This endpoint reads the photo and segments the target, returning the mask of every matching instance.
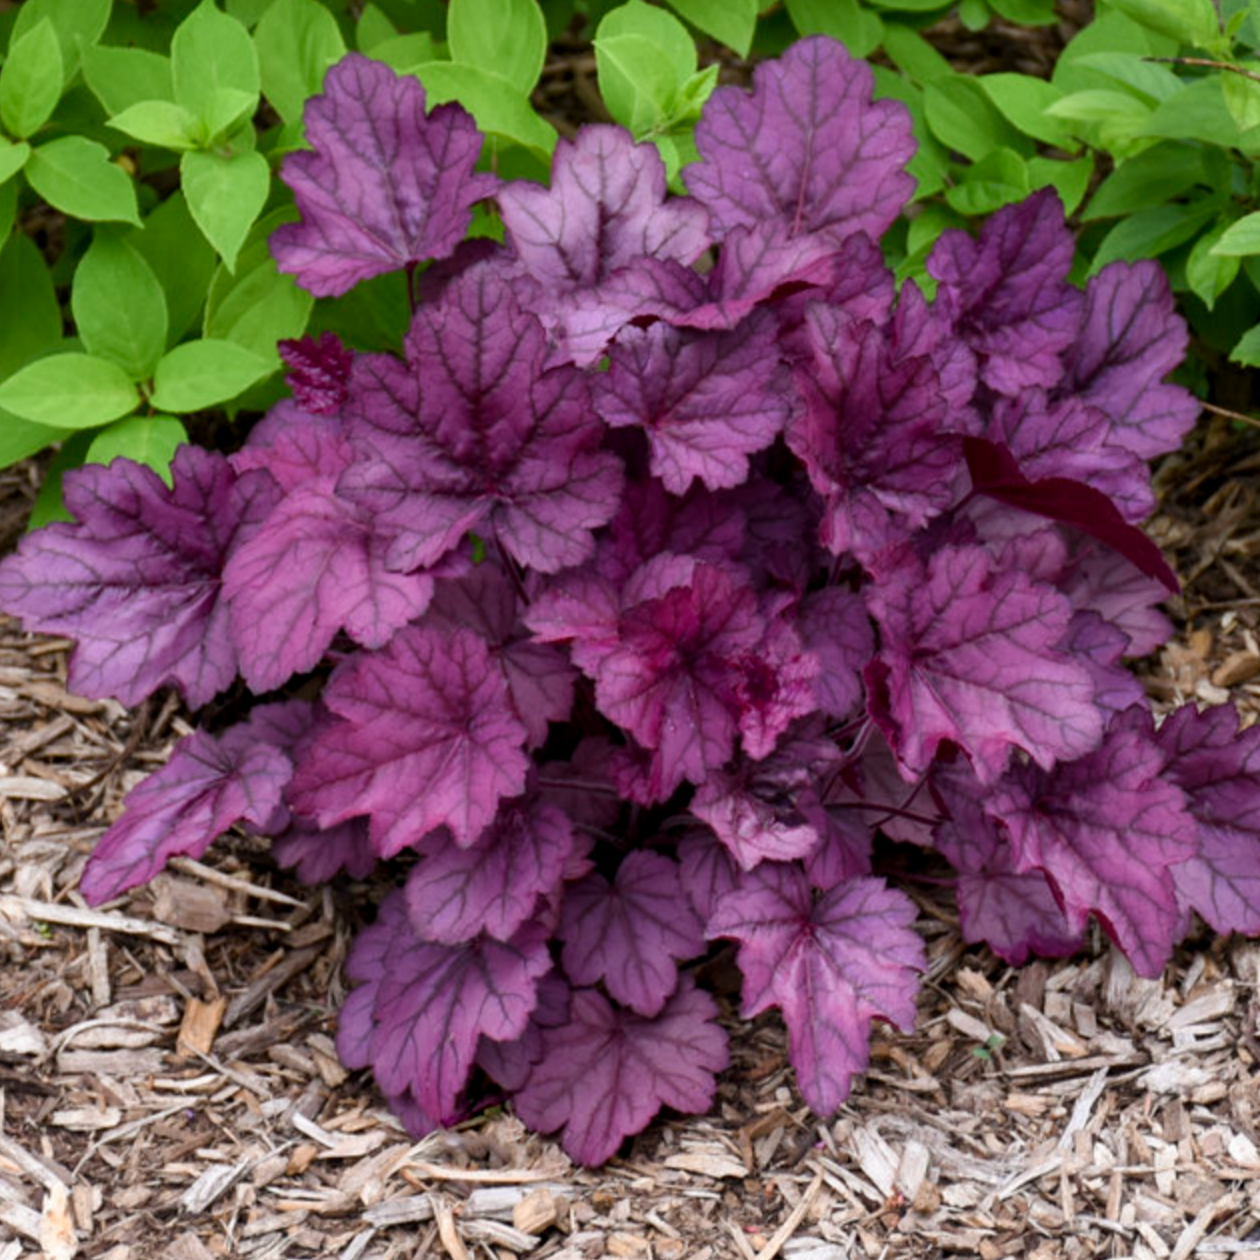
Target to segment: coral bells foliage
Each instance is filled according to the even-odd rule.
[[[1232,711],[1182,709],[1157,729],[1124,659],[1152,651],[1168,632],[1157,606],[1174,580],[1138,525],[1153,503],[1145,460],[1176,447],[1197,414],[1192,397],[1165,381],[1187,339],[1156,265],[1112,263],[1080,290],[1067,282],[1074,247],[1052,192],[1001,211],[976,235],[945,233],[928,262],[936,296],[894,283],[875,244],[910,196],[911,124],[900,105],[871,102],[871,73],[830,40],[809,39],[708,102],[684,196],[670,196],[657,153],[607,126],[558,142],[549,187],[474,173],[481,140],[458,106],[425,111],[421,85],[363,57],[347,56],[306,111],[310,149],[285,159],[301,218],[273,235],[277,265],[318,296],[404,268],[417,306],[399,353],[358,353],[331,337],[282,346],[292,390],[231,456],[183,447],[170,486],[126,459],[66,476],[73,520],[33,534],[0,568],[0,600],[31,627],[76,638],[71,685],[133,704],[166,685],[201,707],[239,677],[268,703],[191,735],[133,795],[88,862],[81,886],[94,903],[116,896],[236,825],[273,839],[278,860],[313,881],[399,857],[399,883],[352,949],[338,1044],[347,1065],[370,1068],[395,1109],[418,1132],[503,1096],[582,1161],[602,1162],[659,1110],[708,1108],[728,1050],[694,964],[726,940],[743,975],[743,1015],[780,1011],[803,1096],[821,1113],[839,1105],[866,1064],[873,1020],[910,1028],[923,956],[911,901],[876,869],[888,841],[932,849],[954,867],[963,934],[1013,962],[1078,949],[1091,917],[1145,976],[1157,973],[1197,912],[1217,931],[1260,931],[1260,729],[1239,734]],[[506,240],[462,244],[475,201],[493,202]]]

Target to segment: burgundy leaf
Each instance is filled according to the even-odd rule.
[[[280,866],[293,869],[301,883],[313,886],[329,881],[342,870],[355,879],[365,879],[376,866],[377,858],[370,843],[367,821],[359,817],[348,819],[327,829],[321,829],[298,817],[294,817],[287,828],[274,837],[272,844],[273,855]]]
[[[1155,737],[1168,762],[1163,776],[1184,790],[1190,814],[1197,824],[1198,852],[1170,869],[1179,900],[1199,913],[1217,933],[1260,934],[1260,726],[1238,731],[1238,717],[1233,705],[1222,705],[1199,712],[1189,703],[1171,714],[1160,727]]]
[[[499,189],[498,201],[508,240],[529,275],[539,282],[546,294],[558,296],[594,287],[621,268],[644,257],[690,266],[710,244],[707,212],[687,198],[666,198],[666,172],[655,146],[635,143],[629,133],[616,126],[586,125],[573,140],[561,139],[554,150],[550,188],[521,179]]]
[[[469,847],[458,847],[444,830],[431,833],[418,847],[424,858],[410,873],[406,887],[407,908],[414,931],[424,939],[451,944],[467,941],[483,932],[498,940],[509,940],[533,914],[539,897],[556,892],[564,877],[565,869],[577,845],[571,821],[554,805],[523,799],[502,806],[492,824]]]
[[[773,751],[779,739],[794,721],[817,711],[815,684],[820,672],[820,659],[803,647],[799,636],[784,617],[771,620],[761,641],[753,650],[737,655],[733,661],[733,694],[739,713],[739,729],[744,751],[752,758],[764,758]]]
[[[271,743],[261,742],[247,724],[229,729],[218,739],[200,730],[179,741],[168,762],[135,787],[127,796],[123,815],[99,839],[80,882],[80,891],[90,904],[99,904],[154,877],[174,855],[200,857],[220,834],[240,822],[262,829],[282,804],[282,794],[292,774],[292,764],[285,752]]]
[[[931,361],[923,357],[893,360],[885,331],[872,323],[858,323],[840,311],[813,305],[806,318],[806,334],[814,357],[808,367],[799,366],[795,376],[806,405],[787,425],[787,443],[807,469],[811,484],[826,501],[821,540],[835,554],[850,552],[868,566],[880,552],[905,538],[957,499],[960,456],[956,440],[943,433],[947,409]]]
[[[289,794],[292,805],[325,827],[359,814],[370,815],[373,848],[387,858],[441,826],[449,826],[458,844],[470,845],[492,820],[503,797],[517,795],[524,789],[528,760],[523,750],[527,731],[511,709],[506,683],[482,640],[466,630],[448,632],[412,625],[398,632],[382,651],[359,655],[326,686],[322,700],[337,717],[318,731],[295,776]]]
[[[1133,264],[1114,261],[1088,282],[1080,330],[1064,357],[1066,372],[1061,392],[1101,409],[1113,420],[1108,444],[1124,448],[1144,460],[1177,449],[1202,408],[1185,388],[1162,382],[1164,377],[1183,361],[1188,339],[1185,322],[1176,312],[1165,274],[1157,261],[1144,261]]]
[[[986,810],[1009,826],[1017,871],[1041,870],[1053,885],[1071,931],[1080,932],[1092,911],[1141,976],[1158,976],[1168,960],[1179,921],[1172,868],[1195,856],[1194,825],[1179,787],[1161,775],[1165,758],[1156,743],[1150,715],[1138,707],[1113,720],[1101,747],[1086,756],[1046,772],[1030,765],[1014,766],[994,791]]]
[[[136,705],[161,686],[178,685],[190,707],[199,708],[230,683],[237,671],[237,653],[229,631],[228,610],[221,594],[220,575],[227,555],[271,509],[278,495],[274,481],[258,472],[236,476],[224,456],[187,445],[178,449],[172,467],[173,486],[168,488],[153,470],[122,458],[107,466],[88,465],[65,476],[65,501],[76,522],[54,524],[21,539],[17,553],[0,563],[0,607],[22,618],[29,629],[72,636],[77,642],[68,677],[74,691],[93,696],[116,696],[123,704]]]
[[[721,899],[708,925],[709,934],[739,940],[738,964],[744,976],[743,1015],[748,1019],[777,1004],[789,1031],[789,1052],[803,1097],[818,1115],[831,1114],[848,1096],[853,1075],[865,1069],[869,1056],[869,1031],[872,1018],[883,1018],[910,1032],[915,1021],[916,972],[926,969],[924,945],[913,929],[916,909],[906,896],[872,877],[852,880],[826,893],[817,902],[802,872],[790,866],[769,862],[740,877],[737,889]]]
[[[590,411],[586,378],[570,366],[544,370],[545,340],[537,319],[521,310],[498,269],[484,262],[451,281],[440,302],[419,310],[406,340],[407,364],[385,356],[363,356],[357,361],[353,396],[347,410],[360,459],[345,472],[337,489],[376,517],[376,527],[395,536],[387,560],[391,568],[406,571],[433,564],[471,531],[495,537],[518,563],[548,574],[581,562],[593,551],[592,530],[608,522],[619,507],[622,476],[617,458],[600,450],[601,426]]]
[[[645,431],[651,454],[651,471],[671,494],[682,495],[697,478],[711,491],[740,485],[749,475],[748,456],[771,445],[793,410],[789,371],[778,362],[775,321],[766,313],[724,333],[683,332],[658,322],[647,329],[625,328],[611,348],[609,371],[594,378],[594,406],[612,427],[637,426]]]
[[[442,1122],[452,1117],[470,1073],[480,1038],[510,1041],[523,1034],[536,1001],[538,981],[552,966],[543,930],[528,924],[508,943],[483,937],[458,945],[435,944],[419,938],[410,925],[401,893],[394,893],[382,906],[378,921],[356,940],[347,964],[347,975],[362,983],[367,996],[358,999],[357,1037],[345,1030],[338,1048],[351,1066],[366,1058],[383,1090],[390,1095],[409,1091],[424,1112]],[[370,1032],[364,1037],[362,1009],[370,1008]]]
[[[1025,476],[1007,448],[1000,443],[969,437],[962,442],[975,490],[999,501],[1076,527],[1118,551],[1149,577],[1159,580],[1174,594],[1180,589],[1177,580],[1156,544],[1140,530],[1126,522],[1110,498],[1088,485],[1061,477],[1050,477],[1032,482]]]
[[[1022,965],[1031,954],[1061,958],[1076,952],[1084,943],[1084,931],[1070,927],[1045,875],[1037,869],[1017,874],[1009,836],[983,809],[984,788],[959,764],[935,775],[933,782],[947,804],[951,816],[934,831],[935,846],[957,870],[956,892],[963,939],[970,943],[984,942],[1000,957],[1014,966]]]
[[[595,872],[566,890],[558,934],[565,943],[561,961],[568,978],[579,986],[603,981],[610,996],[644,1016],[659,1015],[678,983],[677,961],[698,955],[704,948],[703,926],[694,913],[680,884],[678,865],[666,858],[647,851],[633,851],[623,860],[612,883]]]
[[[852,59],[839,43],[819,36],[795,43],[778,61],[761,63],[754,72],[752,93],[733,86],[715,90],[694,133],[702,160],[686,168],[683,179],[691,193],[711,212],[715,228],[723,235],[737,227],[777,221],[792,233],[824,233],[836,244],[857,231],[876,239],[891,225],[914,190],[914,181],[903,169],[915,150],[909,114],[898,102],[872,102],[873,75],[865,63]]]
[[[354,353],[342,344],[336,334],[325,330],[317,340],[311,335],[300,339],[283,339],[278,342],[277,350],[288,369],[286,380],[298,405],[306,411],[318,415],[331,415],[337,413],[348,395],[348,384]]]
[[[483,142],[471,117],[457,104],[442,105],[426,115],[424,89],[414,76],[399,76],[385,64],[350,53],[328,71],[323,94],[309,99],[304,112],[305,136],[313,150],[288,154],[280,174],[293,192],[302,221],[281,226],[271,236],[270,245],[280,271],[295,275],[299,284],[318,297],[339,296],[370,277],[449,255],[466,234],[473,204],[495,192],[495,176],[473,173]]]
[[[1062,374],[1061,356],[1077,334],[1083,302],[1081,293],[1067,282],[1076,244],[1064,221],[1062,206],[1054,189],[1045,189],[1019,203],[999,209],[986,223],[975,240],[962,230],[946,231],[939,239],[927,263],[928,272],[938,281],[936,304],[952,316],[956,330],[980,357],[983,381],[1000,394],[1015,395],[1032,386],[1048,387],[1057,384]]]
[[[1058,759],[1082,755],[1099,743],[1103,722],[1093,702],[1095,686],[1088,670],[1056,648],[1067,631],[1071,610],[1066,599],[1049,585],[1033,582],[1017,569],[998,569],[987,551],[978,547],[947,546],[935,552],[924,567],[906,553],[893,573],[866,589],[867,603],[880,626],[882,648],[865,672],[873,713],[906,774],[923,774],[943,741],[954,741],[970,756],[980,781],[990,783],[1004,770],[1011,746],[1023,748],[1039,765],[1049,768]]]
[[[652,1019],[616,1009],[594,989],[574,992],[569,1019],[561,1026],[542,1030],[542,1054],[514,1101],[523,1122],[544,1133],[562,1129],[561,1142],[572,1158],[589,1165],[601,1164],[613,1155],[625,1137],[641,1131],[663,1105],[683,1112],[702,1113],[712,1105],[716,1090],[714,1075],[729,1064],[725,1035],[715,1021],[718,1009],[712,998],[684,976],[676,993],[658,1016]]]

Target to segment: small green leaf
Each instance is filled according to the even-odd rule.
[[[854,56],[865,57],[879,47],[884,35],[884,27],[879,15],[861,7],[857,0],[787,0],[787,10],[794,26],[802,37],[819,34],[827,35],[842,41]]]
[[[144,49],[98,46],[87,51],[83,59],[83,73],[88,85],[108,114],[116,117],[132,106],[144,101],[173,101],[173,86],[169,58]]]
[[[521,93],[528,95],[538,82],[546,54],[547,36],[545,20],[535,0],[450,0],[447,19],[447,35],[452,61],[469,65],[491,68]]]
[[[195,323],[200,313],[217,262],[216,253],[198,229],[189,212],[183,193],[177,190],[146,217],[143,229],[135,229],[127,234],[127,239],[149,266],[162,287],[168,314],[167,346],[178,343]]]
[[[78,70],[82,52],[96,44],[109,22],[112,0],[25,0],[19,7],[11,38],[10,48],[28,32],[45,19],[50,21],[59,41],[64,82],[68,82]]]
[[[1260,324],[1246,332],[1234,347],[1229,356],[1231,362],[1237,363],[1247,367],[1260,367]]]
[[[959,21],[968,30],[975,32],[984,30],[990,21],[992,14],[984,0],[961,0],[958,12]]]
[[[0,120],[10,135],[24,140],[41,127],[51,116],[61,95],[64,81],[64,69],[58,38],[50,19],[45,18],[12,43],[0,77]]]
[[[400,35],[372,47],[371,57],[382,62],[401,74],[414,74],[419,67],[436,60],[443,60],[429,33],[420,32],[407,35]]]
[[[998,147],[964,172],[960,182],[946,191],[945,198],[948,204],[959,213],[968,216],[985,215],[1025,197],[1032,190],[1027,165],[1019,155],[1006,148]]]
[[[1062,94],[1057,88],[1044,80],[1016,73],[999,73],[981,76],[977,79],[997,108],[1011,124],[1026,135],[1074,153],[1079,146],[1073,141],[1067,128],[1053,117],[1046,114],[1046,109],[1060,99]]]
[[[327,69],[345,53],[345,45],[335,19],[325,6],[313,0],[276,0],[259,21],[253,37],[258,56],[262,90],[268,101],[285,122],[295,126],[300,123],[305,100],[319,92]]]
[[[1201,47],[1211,47],[1219,40],[1220,32],[1218,15],[1212,0],[1110,0],[1112,7],[1152,30],[1184,43]]]
[[[1243,217],[1227,228],[1211,248],[1211,253],[1217,257],[1241,257],[1260,254],[1260,212],[1254,212]]]
[[[0,406],[27,420],[61,429],[78,429],[96,427],[130,413],[139,403],[136,387],[124,371],[114,363],[86,354],[72,352],[52,355],[35,360],[0,384]]]
[[[235,266],[236,256],[266,200],[270,187],[270,172],[265,158],[253,151],[228,156],[198,152],[186,152],[180,162],[181,181],[190,213],[207,239],[215,248],[230,270]]]
[[[915,29],[890,22],[885,25],[883,42],[884,48],[897,67],[920,85],[952,77],[955,72],[949,62],[926,40]]]
[[[557,138],[556,130],[536,114],[527,96],[502,77],[487,69],[451,62],[435,61],[419,67],[416,72],[425,86],[429,106],[455,100],[470,112],[482,133],[493,133],[523,146],[549,159]]]
[[[928,125],[935,136],[947,147],[978,162],[999,145],[1018,150],[1028,144],[999,114],[979,85],[959,74],[952,79],[928,84],[924,92],[924,103]]]
[[[1195,241],[1186,263],[1186,281],[1190,288],[1210,310],[1214,308],[1216,301],[1232,283],[1239,271],[1241,263],[1238,256],[1221,256],[1213,253],[1214,248],[1231,225],[1226,221],[1219,223]]]
[[[62,317],[51,274],[40,250],[28,236],[17,232],[8,238],[0,252],[0,378],[8,376],[32,360],[59,346],[62,338]]]
[[[25,166],[31,152],[30,145],[24,142],[14,144],[0,136],[0,186]]]
[[[1239,129],[1226,105],[1224,95],[1214,77],[1185,83],[1175,95],[1159,105],[1141,129],[1141,135],[1154,138],[1195,140],[1213,146],[1226,148],[1236,146],[1239,140]]]
[[[180,25],[171,42],[171,59],[174,93],[177,102],[207,124],[211,122],[217,93],[224,88],[241,92],[257,101],[261,89],[258,59],[253,40],[240,22],[219,10],[212,0],[203,1]]]
[[[142,257],[118,235],[98,230],[75,272],[70,304],[79,336],[90,354],[116,362],[134,380],[148,379],[164,350],[167,332],[167,307],[160,283]]]
[[[259,97],[257,93],[251,94],[232,88],[224,87],[216,90],[201,116],[201,127],[204,147],[213,148],[222,143],[248,121],[257,109]]]
[[[1172,142],[1158,144],[1123,162],[1099,186],[1082,217],[1087,221],[1120,216],[1160,204],[1205,182],[1205,174],[1200,150],[1187,145]]]
[[[673,83],[681,84],[695,74],[698,62],[694,43],[684,24],[666,10],[637,0],[628,1],[606,12],[596,30],[596,39],[609,39],[622,36],[636,36],[654,44],[672,72]]]
[[[189,413],[226,402],[273,372],[271,362],[233,342],[215,339],[202,339],[180,344],[167,353],[157,365],[151,402],[159,409],[179,413]],[[0,386],[0,405],[4,405],[3,390]]]
[[[1115,260],[1134,261],[1156,257],[1191,239],[1219,210],[1218,202],[1205,200],[1187,205],[1160,206],[1137,212],[1116,224],[1101,241],[1090,268],[1090,274],[1095,274],[1108,263]]]
[[[1241,132],[1260,125],[1260,83],[1237,74],[1225,72],[1220,75],[1221,84],[1226,106]]]
[[[17,188],[16,181],[10,180],[6,182],[0,182],[0,240],[5,240],[9,236],[16,218]]]
[[[1113,82],[1133,92],[1153,107],[1168,99],[1180,91],[1184,84],[1168,66],[1151,62],[1140,52],[1099,52],[1080,56],[1075,63],[1078,67],[1096,71]]]
[[[109,159],[109,152],[104,146],[80,136],[65,136],[35,148],[26,163],[25,174],[31,185],[42,198],[69,216],[90,221],[123,221],[139,224],[134,185],[126,173]]]
[[[638,139],[667,127],[673,113],[679,85],[671,67],[660,55],[658,46],[642,36],[628,34],[605,38],[597,37],[594,42],[600,91],[611,116]]]
[[[689,23],[745,57],[749,55],[758,15],[758,0],[668,0],[669,5]]]
[[[15,414],[0,409],[0,466],[7,467],[40,451],[65,437],[65,431],[25,420]]]
[[[374,4],[369,3],[363,7],[355,27],[355,40],[357,49],[366,54],[372,53],[379,44],[397,37],[398,31],[392,21]]]
[[[1082,157],[1070,161],[1046,157],[1035,157],[1028,162],[1028,170],[1032,191],[1051,186],[1056,189],[1064,206],[1064,213],[1070,216],[1076,211],[1085,195],[1094,171],[1095,161],[1092,153],[1087,153]]]
[[[54,521],[73,519],[65,507],[62,496],[62,481],[64,474],[81,466],[91,442],[92,434],[77,432],[66,437],[46,472],[27,525],[28,532],[40,528]]]
[[[145,144],[178,151],[187,151],[197,146],[198,119],[183,106],[167,100],[147,100],[134,104],[108,120],[108,125]]]
[[[305,330],[314,302],[310,294],[298,287],[292,276],[279,274],[264,241],[241,252],[235,277],[221,267],[211,283],[207,299],[203,331],[205,336],[236,343],[271,361],[274,368],[280,367],[275,344],[282,339],[300,337]]]
[[[1047,26],[1055,24],[1057,19],[1053,0],[989,0],[991,7],[1002,17],[1025,26]]]
[[[169,471],[176,449],[190,440],[184,425],[177,417],[159,414],[151,416],[132,415],[117,421],[102,430],[94,436],[87,452],[85,462],[107,464],[120,456],[154,469],[170,485],[172,481]]]

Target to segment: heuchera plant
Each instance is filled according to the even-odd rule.
[[[557,147],[551,188],[475,173],[480,138],[458,106],[425,111],[421,85],[356,55],[339,62],[306,112],[312,148],[285,160],[302,219],[273,234],[277,264],[315,294],[341,294],[373,274],[405,268],[416,305],[402,355],[354,353],[331,337],[284,346],[292,390],[233,455],[182,447],[171,486],[126,459],[66,477],[74,521],[32,535],[0,568],[2,605],[35,628],[76,638],[71,684],[130,704],[167,685],[200,707],[240,676],[264,702],[230,728],[195,733],[135,792],[88,862],[81,888],[97,904],[149,879],[174,854],[197,855],[232,825],[273,838],[278,859],[312,882],[408,852],[407,877],[353,947],[338,1046],[347,1066],[371,1068],[393,1107],[417,1134],[507,1094],[522,1117],[588,1164],[605,1160],[660,1109],[705,1110],[728,1055],[715,1000],[697,985],[693,966],[717,940],[735,942],[746,1017],[778,1007],[803,1095],[817,1112],[833,1111],[867,1063],[871,1021],[911,1028],[924,956],[911,899],[872,872],[874,835],[938,851],[955,868],[963,933],[1011,962],[1078,949],[1091,915],[1144,976],[1157,974],[1197,911],[1218,931],[1260,931],[1260,729],[1238,733],[1232,711],[1183,709],[1158,728],[1123,658],[1149,653],[1170,631],[1157,606],[1175,581],[1139,525],[1153,503],[1145,460],[1175,448],[1197,415],[1193,397],[1165,381],[1187,340],[1155,264],[1109,265],[1081,291],[1067,282],[1074,246],[1052,192],[999,212],[976,237],[947,232],[930,258],[936,298],[895,286],[875,244],[912,192],[910,122],[899,104],[872,102],[870,70],[818,37],[757,68],[752,89],[720,88],[698,127],[688,197],[669,197],[659,156],[614,127],[592,126]],[[460,244],[476,201],[495,201],[507,239]]]

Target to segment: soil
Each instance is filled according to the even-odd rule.
[[[878,1030],[868,1071],[836,1117],[814,1118],[796,1093],[779,1020],[740,1021],[719,957],[709,968],[723,1004],[734,1059],[708,1117],[663,1116],[602,1170],[581,1170],[501,1109],[416,1144],[400,1130],[368,1080],[339,1066],[332,1043],[348,943],[385,886],[344,883],[312,892],[275,867],[264,844],[233,834],[199,863],[179,859],[147,888],[91,911],[75,890],[85,858],[126,795],[190,728],[176,699],[158,697],[137,711],[71,696],[64,685],[68,642],[32,636],[0,619],[0,1259],[113,1260],[304,1257],[589,1260],[603,1256],[704,1260],[917,1260],[1260,1257],[1260,943],[1201,934],[1183,945],[1162,977],[1144,981],[1098,935],[1078,958],[1014,969],[963,940],[946,890],[914,890],[930,960],[914,1033]],[[1157,467],[1158,513],[1149,528],[1182,578],[1175,639],[1140,671],[1155,705],[1235,703],[1248,724],[1260,714],[1260,462],[1253,420],[1209,411],[1184,449]],[[1063,24],[1037,37],[1000,25],[980,38],[955,27],[939,32],[942,50],[977,69],[1043,69],[1089,5],[1065,0]],[[34,501],[40,466],[0,471],[0,547],[12,546]],[[592,67],[578,55],[552,77],[552,109],[590,109]]]

